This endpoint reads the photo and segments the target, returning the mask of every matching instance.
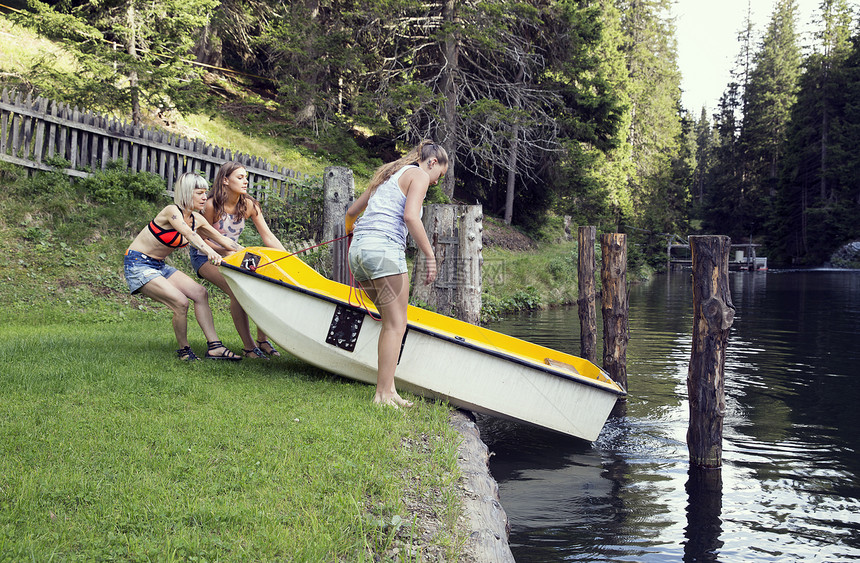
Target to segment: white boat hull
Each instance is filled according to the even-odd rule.
[[[425,397],[443,400],[461,408],[531,424],[588,440],[595,440],[617,400],[625,392],[613,382],[583,380],[549,366],[513,356],[486,343],[475,343],[410,321],[407,329],[396,374],[396,387]],[[313,291],[228,265],[222,270],[237,299],[254,322],[278,345],[292,354],[316,366],[347,378],[372,384],[376,382],[377,344],[381,323],[371,318],[364,309]]]

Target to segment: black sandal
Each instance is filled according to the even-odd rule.
[[[183,361],[190,361],[199,360],[199,358],[192,350],[189,345],[176,351],[179,359]]]
[[[205,356],[206,359],[239,361],[243,358],[237,355],[225,347],[220,340],[208,341],[208,350]],[[224,347],[224,351],[221,354],[217,355],[212,354],[211,351]]]
[[[256,346],[250,350],[243,350],[245,358],[250,358],[250,353],[251,354],[255,354],[257,358],[251,358],[252,359],[263,359],[267,360],[270,358],[260,348]]]
[[[268,339],[261,341],[257,340],[256,342],[258,346],[263,352],[269,356],[277,357],[281,356],[280,352],[274,347]],[[269,350],[262,350],[264,345],[268,345]]]

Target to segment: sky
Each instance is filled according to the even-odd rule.
[[[678,62],[682,77],[682,104],[695,118],[699,117],[702,106],[707,107],[709,119],[714,112],[720,97],[731,79],[730,72],[740,51],[740,44],[736,37],[743,27],[748,7],[748,0],[722,0],[718,3],[711,0],[674,0],[672,12],[675,20],[678,49]],[[749,0],[753,26],[756,38],[752,46],[755,52],[771,17],[776,0]],[[807,36],[801,38],[801,45],[807,45],[811,39],[812,21],[821,0],[798,0],[797,30]]]

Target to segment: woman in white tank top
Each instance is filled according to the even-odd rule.
[[[435,279],[437,270],[434,252],[421,221],[422,204],[430,185],[435,185],[448,169],[448,155],[444,148],[429,140],[425,140],[399,160],[384,165],[376,171],[369,186],[348,209],[346,216],[346,232],[355,234],[349,252],[349,263],[354,276],[380,312],[382,325],[378,345],[378,369],[376,389],[373,402],[398,407],[412,406],[411,402],[400,397],[396,390],[394,377],[401,343],[406,329],[409,283],[405,259],[406,234],[411,235],[419,250],[424,254],[428,267],[424,283],[430,283]]]

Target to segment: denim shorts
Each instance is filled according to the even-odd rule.
[[[195,248],[189,245],[189,254],[192,267],[197,276],[200,277],[199,270],[208,260],[206,255]]]
[[[383,234],[375,233],[362,233],[354,237],[349,250],[349,265],[355,280],[361,282],[393,275],[407,273],[407,265],[405,255],[405,248],[393,238]]]
[[[132,294],[137,293],[143,286],[154,278],[161,276],[168,278],[178,270],[167,264],[162,260],[156,259],[134,250],[128,250],[125,255],[124,260],[124,270],[129,289]]]

